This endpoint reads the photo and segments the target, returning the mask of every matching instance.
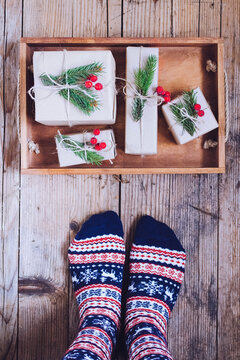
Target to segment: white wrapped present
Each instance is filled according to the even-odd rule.
[[[57,126],[84,124],[111,124],[115,123],[116,115],[115,66],[115,61],[110,50],[98,51],[35,51],[33,54],[33,62],[34,84],[33,88],[29,91],[31,96],[35,99],[35,121],[46,125]],[[103,69],[97,76],[97,83],[103,84],[103,88],[97,91],[93,85],[97,84],[93,82],[91,90],[98,99],[98,105],[90,115],[84,113],[70,101],[60,95],[58,90],[61,90],[61,85],[59,88],[54,82],[49,86],[44,86],[40,76],[44,74],[46,77],[59,76],[67,70],[94,63],[95,62],[103,65]],[[69,87],[79,86],[68,84]]]
[[[114,134],[112,128],[107,130],[102,130],[99,135],[95,136],[92,132],[87,132],[76,134],[66,135],[66,136],[59,133],[55,138],[58,156],[60,167],[76,165],[87,163],[91,163],[100,166],[102,161],[106,160],[110,161],[116,157],[116,147]],[[96,151],[95,147],[100,145],[104,143],[105,148]],[[91,144],[91,140],[93,137],[98,140],[95,146]]]
[[[177,109],[176,105],[182,104],[184,105],[184,102],[183,95],[166,104],[162,106],[162,111],[167,123],[170,130],[177,144],[184,144],[188,142],[217,128],[218,127],[218,123],[215,117],[200,88],[193,89],[196,99],[196,103],[199,108],[196,112],[196,115],[189,114],[187,110],[184,106],[181,113],[182,122],[178,120],[172,110]],[[193,125],[195,129],[193,134],[184,129],[183,122],[186,118],[191,127],[191,130]],[[201,111],[200,114],[198,111]],[[199,113],[200,116],[197,115]]]
[[[125,137],[125,151],[127,154],[148,155],[157,153],[157,136],[158,114],[157,101],[154,97],[154,93],[158,84],[158,48],[142,47],[127,47],[126,58],[126,77],[127,81],[126,90],[126,104]],[[147,94],[154,99],[145,100],[143,115],[139,121],[134,121],[132,114],[133,103],[134,99],[134,92],[131,86],[135,87],[135,72],[140,68],[144,67],[148,58],[151,55],[156,56],[157,60],[156,68],[151,85]]]

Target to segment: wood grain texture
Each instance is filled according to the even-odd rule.
[[[120,211],[129,247],[133,235],[136,222],[142,214],[146,213],[166,222],[173,228],[187,250],[188,256],[185,281],[169,325],[169,344],[176,360],[200,359],[233,360],[240,358],[239,329],[240,304],[239,263],[239,215],[240,211],[239,154],[239,60],[240,6],[239,1],[159,0],[88,1],[28,0],[23,1],[24,14],[21,18],[22,2],[0,0],[0,57],[0,121],[1,145],[4,149],[4,164],[0,163],[2,197],[1,230],[0,298],[0,360],[60,359],[63,351],[76,334],[78,317],[75,300],[71,290],[71,280],[68,274],[67,249],[69,241],[79,225],[92,213],[108,209]],[[222,34],[225,40],[225,63],[228,74],[230,113],[230,137],[227,146],[227,175],[152,175],[148,176],[134,175],[122,175],[120,183],[111,176],[87,175],[82,176],[70,175],[39,176],[23,175],[21,179],[22,194],[20,203],[21,215],[19,225],[19,150],[16,139],[16,81],[18,54],[17,41],[21,34],[21,21],[24,36],[114,36],[120,32],[126,36],[218,36]],[[18,269],[18,230],[21,224],[19,259],[21,264]],[[17,286],[19,270],[19,313]],[[17,352],[17,329],[19,335]]]
[[[127,0],[123,0],[123,36],[135,37],[139,37],[170,36],[171,32],[171,1],[159,1],[151,0],[147,1],[141,0],[137,1]]]
[[[78,1],[80,0],[73,0],[73,37],[89,37],[93,36],[94,37],[99,36],[97,37],[107,36],[107,0],[87,0],[89,1],[84,0]]]
[[[18,60],[18,44],[16,40],[21,36],[21,2],[15,0],[5,2],[4,21],[4,46],[2,54],[4,62],[3,87],[2,99],[5,113],[4,120],[5,120],[2,146],[3,147],[2,178],[2,199],[1,216],[2,220],[1,229],[1,266],[0,307],[1,340],[0,341],[0,357],[7,360],[17,358],[17,350],[18,296],[18,251],[19,229],[19,153],[20,147],[16,130],[17,98]],[[1,4],[2,9],[4,9],[2,2]],[[16,14],[20,15],[16,19]]]
[[[68,344],[68,291],[67,250],[69,239],[69,215],[68,210],[70,206],[67,201],[68,186],[65,193],[63,190],[65,181],[60,177],[30,176],[22,176],[21,209],[21,231],[19,260],[20,258],[19,279],[20,283],[19,306],[19,341],[18,356],[25,359],[40,358],[44,359],[53,358],[60,358]],[[24,0],[23,27],[23,36],[37,36],[72,35],[72,9],[67,3],[60,0],[43,2]],[[64,203],[63,208],[59,202],[55,202],[59,197]],[[31,351],[27,344],[33,344]],[[38,294],[42,286],[44,290]],[[33,295],[30,291],[33,286]]]
[[[199,31],[200,27],[199,20],[200,13],[199,12],[201,0],[172,0],[172,35],[175,37],[189,37],[193,36],[194,37],[199,36]]]
[[[122,0],[113,0],[108,3],[108,36],[111,37],[121,37],[122,33]]]
[[[230,129],[230,134],[227,146],[227,171],[226,175],[220,177],[219,190],[220,207],[219,238],[219,272],[218,281],[219,287],[218,316],[218,358],[222,360],[227,358],[231,360],[240,358],[240,345],[239,341],[240,331],[239,323],[240,323],[240,279],[239,275],[240,263],[239,259],[240,249],[239,243],[240,231],[239,215],[240,213],[240,184],[239,180],[240,166],[239,158],[240,156],[239,139],[240,127],[239,123],[240,113],[238,101],[240,89],[240,3],[236,0],[226,1],[224,0],[222,4],[222,34],[225,40],[225,64],[228,77],[229,93]]]

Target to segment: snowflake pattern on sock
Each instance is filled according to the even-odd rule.
[[[77,336],[64,356],[63,360],[110,360],[116,343],[116,335],[120,325],[121,305],[121,291],[122,285],[123,267],[125,259],[125,245],[122,237],[110,234],[111,235],[104,235],[78,240],[73,240],[70,246],[68,254],[70,265],[69,267],[72,277],[73,286],[78,305],[80,318],[79,329]]]
[[[151,359],[166,360],[173,359],[168,349],[166,333],[167,324],[170,314],[177,299],[181,284],[183,280],[186,255],[184,250],[175,236],[176,250],[161,246],[161,237],[159,240],[159,246],[156,246],[156,238],[151,245],[152,233],[149,227],[149,236],[145,240],[141,240],[141,244],[134,240],[130,255],[130,277],[126,309],[125,330],[129,360],[147,360]],[[167,225],[157,222],[151,218],[150,221],[159,224],[159,227]],[[147,221],[151,217],[146,217]],[[172,230],[168,229],[175,235]]]

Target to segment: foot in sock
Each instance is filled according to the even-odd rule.
[[[74,290],[78,304],[80,320],[79,329],[77,336],[66,353],[63,360],[110,360],[116,341],[117,332],[120,325],[121,301],[121,294],[123,271],[123,267],[125,259],[125,248],[123,238],[123,233],[122,224],[117,214],[113,212],[109,211],[104,213],[92,216],[82,227],[76,237],[72,242],[69,248],[68,254]]]
[[[176,301],[184,275],[184,271],[186,256],[185,252],[179,241],[172,230],[166,225],[157,221],[149,216],[142,217],[137,226],[135,236],[130,255],[130,277],[127,300],[125,325],[126,343],[128,352],[129,360],[147,360],[151,359],[166,360],[173,359],[168,349],[166,337],[166,330],[168,319]]]

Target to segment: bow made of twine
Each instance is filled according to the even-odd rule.
[[[56,81],[45,71],[42,75],[46,75],[51,82],[52,82],[53,86],[32,86],[28,91],[29,96],[35,101],[36,100],[43,100],[57,93],[62,90],[66,89],[68,97],[67,98],[67,105],[66,112],[68,124],[71,128],[72,125],[70,119],[70,90],[72,89],[76,89],[84,94],[90,98],[94,99],[94,97],[92,96],[83,89],[82,89],[80,85],[78,84],[69,85],[68,82],[68,75],[67,70],[69,69],[68,64],[68,60],[67,51],[65,48],[63,51],[63,55],[64,66],[63,66],[65,73],[65,78],[66,84],[61,84]],[[40,98],[36,98],[35,93],[35,89],[43,89],[50,90],[52,93],[49,95]],[[42,52],[44,68],[46,68],[45,65],[45,57],[44,52]]]
[[[188,119],[194,123],[196,130],[196,134],[198,129],[197,124],[198,120],[199,122],[199,117],[195,117],[190,115],[185,107],[184,107],[180,109],[179,108],[177,105],[173,104],[170,105],[173,106],[176,108],[178,108],[183,118],[181,121],[175,123],[169,127],[170,130],[176,125],[180,123],[183,124],[183,122],[187,119]],[[210,107],[208,107],[204,109],[204,111],[208,109]],[[184,128],[183,131],[184,133]]]

